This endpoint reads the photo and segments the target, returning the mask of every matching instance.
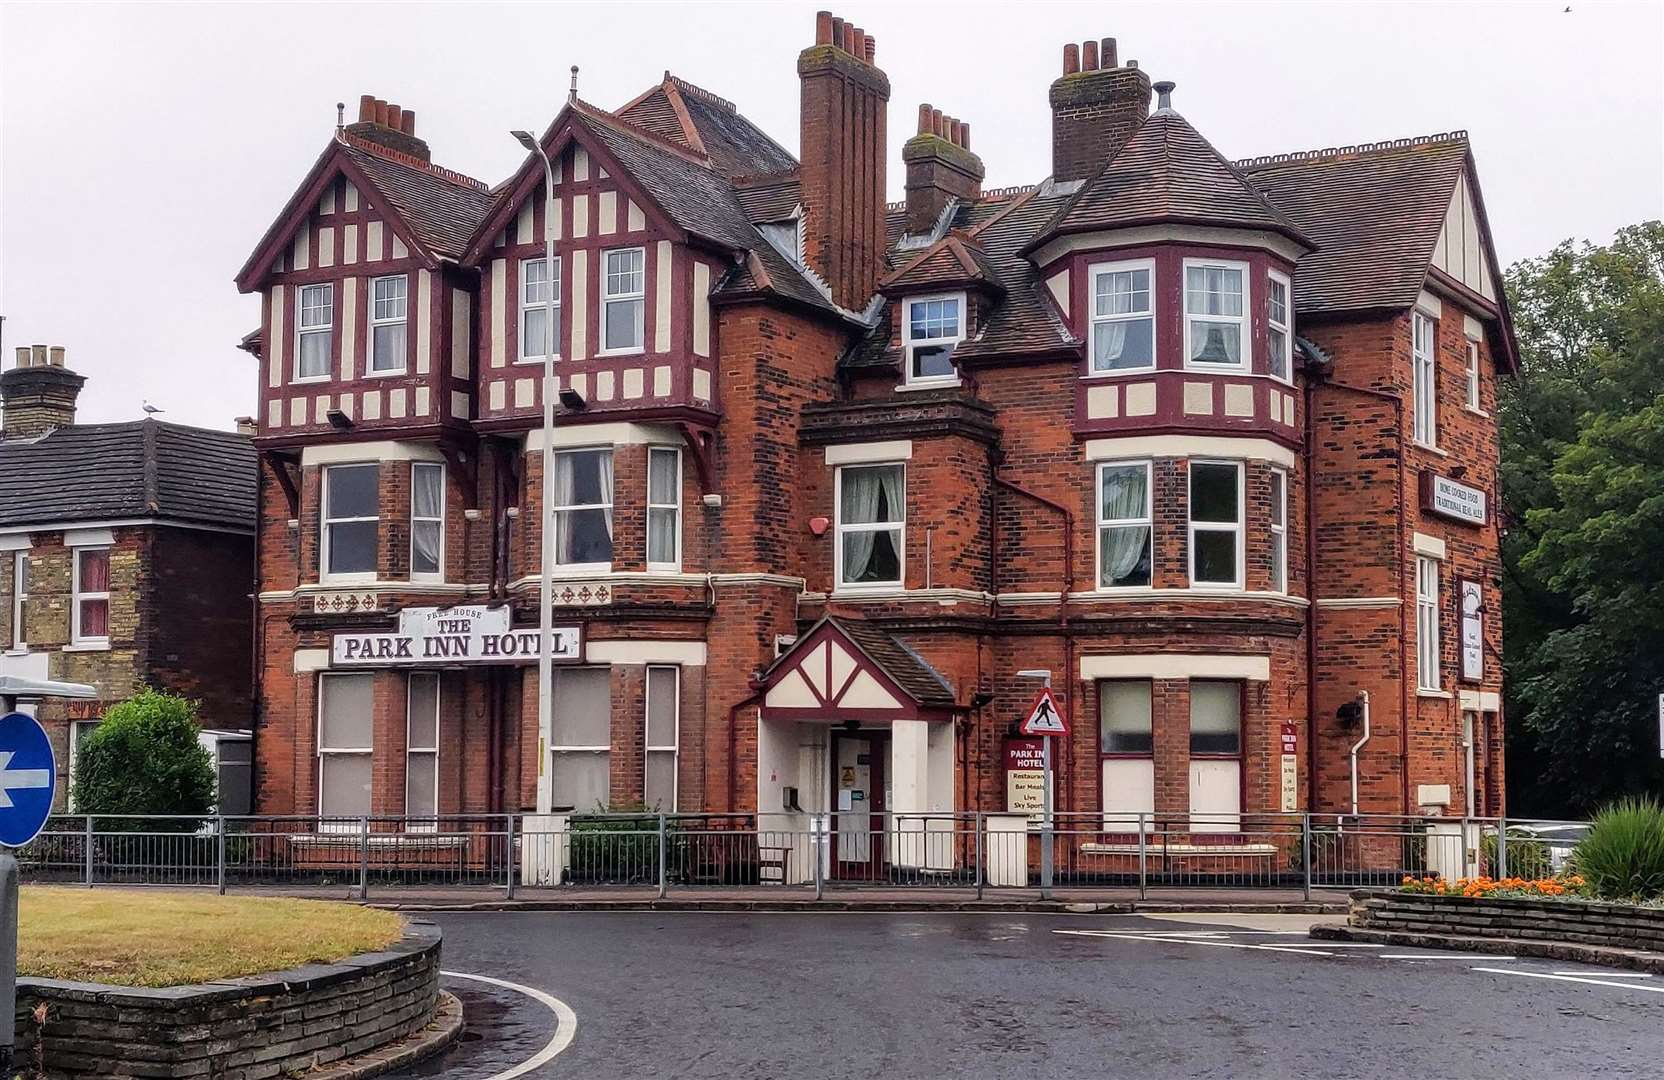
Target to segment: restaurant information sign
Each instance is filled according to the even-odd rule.
[[[535,628],[512,628],[509,608],[460,605],[446,608],[407,608],[400,612],[398,629],[392,633],[338,633],[332,641],[332,665],[338,667],[361,666],[446,666],[462,664],[507,664],[536,662],[539,651],[539,631]],[[579,627],[555,627],[552,631],[552,655],[557,662],[574,662],[581,659],[581,633]]]
[[[1006,764],[1006,808],[1008,812],[1038,814],[1044,812],[1044,798],[1043,749],[1039,738],[1007,739],[1005,744]]]
[[[1488,520],[1486,491],[1429,471],[1420,473],[1419,483],[1422,509],[1430,513],[1471,525],[1484,526]]]

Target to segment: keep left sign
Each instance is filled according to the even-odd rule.
[[[17,711],[0,718],[0,846],[21,847],[37,837],[50,816],[56,779],[56,765],[51,746],[44,729],[34,718]]]

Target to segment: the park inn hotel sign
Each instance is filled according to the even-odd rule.
[[[439,608],[408,608],[400,611],[397,631],[390,633],[336,633],[332,645],[333,667],[531,663],[538,659],[539,631],[535,628],[512,629],[508,606],[456,606]],[[581,632],[577,626],[552,628],[552,655],[556,662],[576,662],[582,658]]]

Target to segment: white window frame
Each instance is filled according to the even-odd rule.
[[[342,748],[326,746],[323,740],[322,714],[326,703],[325,683],[332,679],[355,678],[371,680],[372,703],[374,694],[374,675],[367,672],[336,672],[327,671],[318,673],[315,707],[316,784],[315,799],[318,832],[350,832],[358,830],[358,825],[350,820],[328,821],[329,813],[325,806],[325,763],[328,756],[370,756],[373,762],[374,746],[374,724],[371,720],[371,746]]]
[[[555,550],[554,561],[554,573],[565,575],[577,575],[612,572],[612,561],[584,563],[562,563],[558,554],[560,550],[559,537],[565,512],[589,510],[613,511],[615,507],[616,483],[616,446],[609,445],[562,447],[554,451],[558,469],[558,459],[565,455],[593,452],[605,452],[613,457],[612,487],[606,494],[606,501],[601,503],[575,503],[568,505],[556,505],[553,510]],[[616,555],[616,535],[614,541],[614,555]]]
[[[528,312],[545,310],[545,300],[529,300],[527,267],[532,266],[543,267],[546,261],[543,256],[521,259],[518,290],[519,296],[519,354],[515,363],[541,363],[545,356],[543,340],[539,340],[532,345],[535,351],[529,352],[526,325]],[[553,331],[552,344],[555,360],[561,360],[561,346],[563,311],[561,297],[564,275],[563,260],[558,256],[554,259]]]
[[[96,649],[109,647],[110,639],[109,634],[93,636],[83,635],[81,624],[81,605],[84,600],[103,600],[106,606],[106,625],[107,629],[112,614],[110,602],[111,591],[83,591],[81,584],[81,558],[83,554],[104,551],[108,563],[112,549],[109,545],[90,545],[85,547],[71,548],[72,578],[71,612],[72,616],[72,644],[79,648]],[[113,574],[113,565],[108,572]]]
[[[905,588],[906,575],[907,465],[905,461],[854,462],[836,467],[834,479],[834,578],[838,592],[889,591]],[[842,519],[842,483],[846,469],[864,469],[878,467],[893,467],[901,469],[902,517],[899,522],[845,524]],[[848,531],[897,531],[898,578],[892,581],[847,583],[843,578],[844,561],[843,557],[844,537]]]
[[[1253,354],[1251,328],[1251,313],[1253,309],[1252,277],[1250,264],[1246,262],[1220,259],[1183,259],[1181,268],[1180,297],[1183,326],[1183,365],[1185,370],[1215,372],[1246,372],[1251,370]],[[1239,324],[1240,356],[1237,364],[1194,363],[1191,358],[1192,318],[1224,323],[1231,322],[1233,317],[1220,315],[1192,314],[1189,309],[1188,273],[1191,268],[1235,270],[1241,274],[1242,286],[1242,314],[1234,319]]]
[[[1141,591],[1153,587],[1155,580],[1155,552],[1153,522],[1153,461],[1148,459],[1138,460],[1099,461],[1094,473],[1096,512],[1096,530],[1093,538],[1095,551],[1095,591],[1107,593]],[[1103,534],[1106,529],[1143,526],[1149,530],[1150,558],[1150,582],[1144,585],[1120,586],[1107,586],[1103,584]],[[1143,467],[1145,474],[1145,512],[1140,518],[1106,519],[1103,501],[1103,473],[1107,468]]]
[[[334,306],[335,298],[333,281],[299,285],[295,293],[295,300],[292,383],[311,383],[327,381],[332,377],[334,320]],[[303,352],[301,345],[306,335],[327,335],[331,338],[330,345],[326,350],[325,367],[321,373],[303,374],[301,367]],[[326,322],[309,324],[306,320],[306,297],[309,292],[322,289],[328,297],[325,309],[328,316]]]
[[[645,352],[645,304],[646,270],[645,247],[636,246],[603,250],[600,270],[602,301],[599,331],[602,349],[596,354],[602,356],[639,354]],[[636,344],[624,347],[612,347],[607,344],[608,310],[612,304],[633,302],[638,304],[635,328]],[[639,255],[641,262],[640,274],[641,282],[641,291],[615,293],[611,291],[612,276],[609,263],[614,256],[632,253]]]
[[[1276,271],[1268,271],[1268,280],[1266,300],[1267,324],[1267,373],[1274,380],[1291,385],[1293,381],[1294,321],[1292,280],[1287,276]],[[1279,375],[1271,367],[1276,358],[1271,347],[1271,334],[1273,330],[1282,332],[1284,339],[1282,360],[1283,374]],[[1280,322],[1274,317],[1273,296],[1277,285],[1282,288],[1284,300],[1284,319]]]
[[[1417,684],[1420,691],[1441,691],[1440,590],[1441,586],[1439,559],[1427,556],[1417,556],[1416,568],[1417,662]]]
[[[609,742],[602,744],[570,744],[558,743],[551,737],[548,753],[548,765],[552,774],[556,754],[597,754],[604,755],[608,771],[608,781],[604,789],[608,791],[607,805],[610,809],[610,771],[612,747],[610,741],[611,728],[609,722]],[[595,670],[606,671],[610,681],[611,669],[608,665],[589,664],[562,668],[562,671]],[[552,709],[558,707],[556,688],[552,683],[551,692]],[[585,807],[574,805],[574,811],[580,813],[592,811],[594,807]],[[609,681],[609,711],[611,706],[611,689]]]
[[[660,811],[666,813],[676,812],[679,806],[679,761],[681,668],[676,665],[646,665],[643,686],[643,735],[644,745],[642,798],[645,804],[647,797],[647,764],[653,754],[669,753],[672,763],[671,775],[672,783],[669,807],[660,807]],[[652,671],[672,671],[674,713],[673,726],[673,743],[669,745],[655,745],[647,738],[650,728]]]
[[[367,583],[376,580],[377,569],[373,567],[370,571],[337,573],[331,572],[330,524],[373,521],[377,524],[377,546],[379,547],[380,530],[379,502],[380,468],[379,462],[345,462],[324,466],[319,484],[319,569],[321,581],[335,583]],[[355,517],[333,518],[328,516],[330,505],[329,495],[330,475],[335,472],[354,468],[373,468],[377,470],[378,513],[372,517]]]
[[[408,368],[409,332],[409,279],[405,273],[371,278],[369,292],[370,322],[366,376],[381,377],[406,374]],[[380,326],[401,325],[406,327],[406,351],[397,358],[397,367],[381,367],[377,365],[376,340],[376,329]],[[377,295],[377,288],[384,283],[398,281],[404,288],[403,295],[397,298],[402,313],[397,316],[382,317],[378,315],[382,300]]]
[[[411,464],[411,486],[410,517],[411,529],[409,558],[410,580],[425,582],[443,582],[445,577],[446,538],[446,467],[443,463],[418,461]],[[439,537],[437,560],[439,569],[435,572],[420,572],[415,569],[416,546],[415,537],[417,522],[437,524]],[[417,475],[424,469],[436,470],[439,475],[439,500],[437,517],[418,517],[416,510],[415,492]]]
[[[649,446],[647,450],[648,457],[646,482],[647,490],[647,526],[644,537],[646,565],[649,571],[680,572],[682,562],[682,461],[680,448],[669,446]],[[652,520],[656,511],[660,514],[670,513],[673,521],[673,561],[654,561],[651,557]],[[652,457],[656,454],[670,454],[674,461],[674,490],[670,501],[654,501]]]
[[[1272,484],[1270,507],[1271,514],[1268,531],[1272,541],[1272,592],[1288,594],[1288,553],[1289,549],[1288,498],[1289,472],[1283,468],[1271,467],[1270,473]]]
[[[1155,260],[1150,258],[1097,264],[1089,268],[1087,301],[1089,325],[1087,360],[1088,378],[1114,378],[1130,375],[1144,374],[1155,370],[1159,346],[1158,295]],[[1100,326],[1106,326],[1112,323],[1142,321],[1147,319],[1151,325],[1151,355],[1150,364],[1138,367],[1103,369],[1096,369],[1096,341]],[[1097,283],[1100,277],[1113,273],[1146,270],[1149,276],[1149,306],[1147,312],[1105,316],[1097,315]]]
[[[1185,509],[1187,532],[1187,574],[1190,589],[1200,591],[1240,591],[1244,588],[1245,480],[1245,462],[1238,460],[1210,459],[1191,459],[1187,465],[1187,484]],[[1236,485],[1237,517],[1234,523],[1194,521],[1192,510],[1194,471],[1197,465],[1231,467],[1236,470]],[[1235,535],[1235,579],[1231,582],[1197,582],[1196,577],[1197,532],[1228,532]]]
[[[1483,413],[1481,394],[1481,364],[1478,340],[1471,338],[1466,338],[1466,368],[1467,396],[1466,405],[1469,410],[1476,413]]]
[[[919,376],[914,375],[914,351],[916,347],[949,345],[955,348],[965,340],[967,315],[966,293],[959,292],[933,294],[905,298],[902,312],[902,336],[904,355],[904,384],[908,386],[952,386],[961,383],[957,363],[951,375]],[[953,337],[913,338],[911,312],[914,304],[951,301],[957,304],[956,333]]]
[[[443,689],[440,673],[436,671],[413,671],[408,674],[406,691],[407,721],[405,745],[406,761],[405,796],[404,808],[406,830],[413,832],[434,832],[438,831],[439,795],[440,723],[443,715],[442,702]],[[432,748],[412,749],[412,732],[411,713],[414,697],[409,688],[418,678],[434,680],[434,744]],[[413,815],[410,803],[409,776],[417,757],[431,758],[431,763],[423,767],[431,768],[433,776],[434,808],[431,818],[427,814]]]
[[[1437,449],[1437,319],[1417,309],[1412,316],[1412,407],[1413,441],[1425,447]]]
[[[8,651],[14,653],[27,653],[27,629],[24,618],[29,597],[29,550],[18,550],[13,553],[13,578],[11,622],[11,638]]]

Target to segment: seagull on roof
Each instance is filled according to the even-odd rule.
[[[153,416],[167,411],[152,404],[146,399],[142,404],[141,409],[148,416]]]

